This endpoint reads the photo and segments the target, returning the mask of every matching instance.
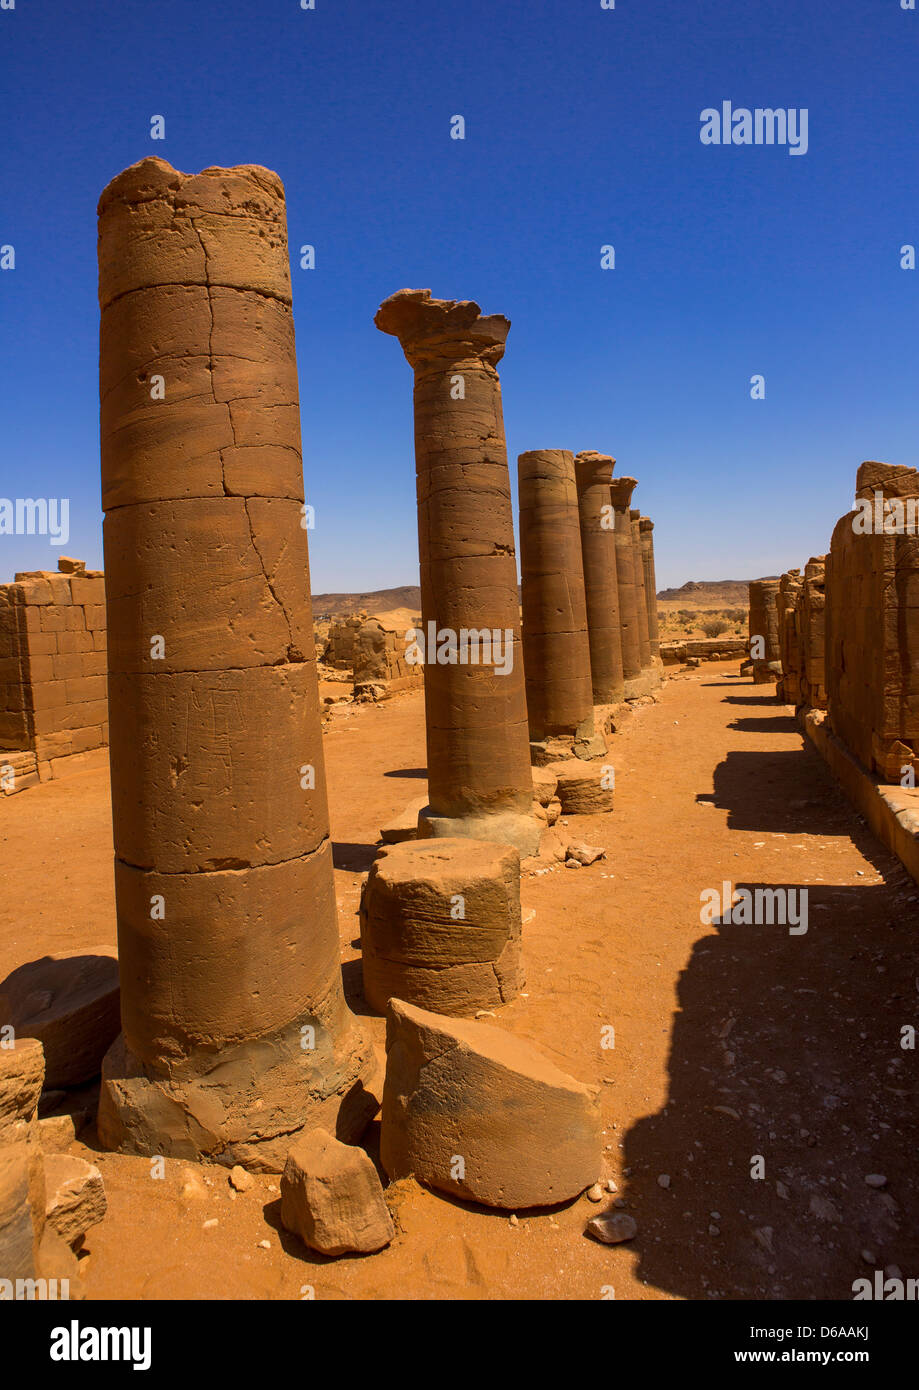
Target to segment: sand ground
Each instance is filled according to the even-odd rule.
[[[523,877],[526,994],[501,1011],[497,1024],[535,1043],[569,1073],[600,1088],[607,1168],[639,1229],[631,1244],[605,1248],[584,1235],[585,1222],[599,1210],[584,1197],[553,1210],[509,1215],[442,1198],[408,1181],[393,1191],[398,1237],[382,1254],[331,1261],[312,1254],[279,1227],[277,1179],[261,1176],[247,1194],[231,1194],[224,1169],[167,1161],[165,1179],[151,1179],[149,1161],[100,1152],[91,1125],[73,1147],[103,1171],[109,1204],[107,1218],[88,1235],[81,1270],[88,1298],[259,1298],[566,1299],[755,1298],[850,1298],[853,1280],[893,1263],[908,1277],[919,1275],[915,1053],[900,1048],[901,1028],[919,1023],[915,885],[857,817],[770,691],[738,679],[734,662],[708,665],[667,682],[659,702],[640,708],[611,742],[618,798],[614,813],[570,819],[571,836],[604,846],[608,858],[591,867]],[[0,974],[45,952],[116,944],[107,772],[97,770],[0,801]],[[352,1006],[362,1013],[356,912],[361,884],[385,819],[425,791],[423,699],[414,693],[383,704],[338,707],[325,738],[345,983]],[[700,891],[731,885],[808,887],[807,934],[791,935],[784,926],[701,925]],[[601,1047],[606,1025],[615,1028],[615,1049]],[[880,1191],[863,1181],[876,1172],[888,1180]],[[378,1124],[366,1138],[376,1155]]]

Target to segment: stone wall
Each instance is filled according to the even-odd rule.
[[[58,572],[42,571],[16,574],[14,582],[0,585],[0,749],[34,753],[39,778],[44,781],[103,762],[108,738],[106,659],[106,616],[103,572],[86,570],[82,563],[61,558]]]
[[[354,646],[356,636],[367,619],[366,612],[345,617],[332,619],[328,633],[328,638],[321,659],[324,665],[344,670],[351,670],[354,662]]]
[[[423,666],[419,663],[408,663],[405,658],[407,648],[404,629],[389,629],[376,618],[366,618],[354,633],[352,663],[354,687],[383,686],[387,692],[409,689],[423,682]]]

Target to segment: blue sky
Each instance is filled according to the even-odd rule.
[[[312,12],[292,0],[160,0],[154,5],[21,0],[0,13],[0,80],[4,117],[0,243],[15,246],[16,269],[0,273],[0,497],[70,497],[72,534],[64,551],[100,565],[95,204],[104,185],[123,167],[153,153],[190,172],[212,164],[264,163],[286,182],[291,247],[316,245],[316,270],[293,270],[306,488],[318,518],[310,539],[314,592],[417,582],[411,374],[397,343],[372,326],[378,302],[401,286],[429,287],[437,297],[470,298],[513,321],[501,373],[512,480],[518,452],[535,448],[601,449],[641,481],[633,501],[655,519],[658,584],[775,573],[826,550],[834,521],[850,506],[856,466],[864,457],[917,466],[918,272],[900,269],[899,247],[919,243],[919,15],[894,0],[706,0],[620,0],[608,11],[596,0],[318,0]],[[727,99],[737,107],[808,108],[809,150],[800,157],[779,146],[703,146],[699,113]],[[0,537],[0,581],[23,569],[55,567],[58,551],[43,537]],[[166,116],[166,140],[150,141],[151,115]],[[750,400],[752,374],[765,376],[766,399]],[[616,270],[600,269],[602,245],[615,246]],[[466,140],[449,138],[453,114],[466,119]]]

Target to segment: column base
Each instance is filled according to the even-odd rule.
[[[459,837],[476,839],[511,845],[517,849],[522,859],[538,853],[542,824],[531,814],[512,811],[452,818],[435,815],[428,806],[418,813],[418,839]]]
[[[662,682],[661,672],[649,666],[634,677],[625,680],[625,700],[635,699],[649,694],[660,686]]]
[[[121,1033],[104,1057],[98,1117],[98,1134],[103,1147],[132,1154],[206,1160],[229,1166],[238,1164],[252,1171],[280,1173],[299,1130],[320,1126],[343,1142],[356,1142],[381,1105],[382,1064],[358,1020],[330,1049],[318,1036],[316,1049],[301,1049],[298,1029],[294,1041],[277,1036],[250,1040],[215,1050],[197,1072],[176,1077],[154,1074],[130,1051]]]

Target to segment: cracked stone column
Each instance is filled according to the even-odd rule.
[[[594,723],[590,649],[574,456],[564,449],[525,452],[518,457],[518,475],[524,663],[530,739],[537,744],[555,736],[570,739],[590,756],[606,749],[597,745]]]
[[[461,836],[511,843],[525,856],[538,849],[539,823],[532,815],[532,782],[509,476],[497,364],[503,356],[509,321],[501,315],[483,316],[475,302],[431,299],[430,290],[401,290],[383,302],[374,320],[378,329],[397,337],[413,370],[422,626],[428,769],[429,805],[418,815],[421,836]],[[498,653],[471,639],[463,659],[463,633],[485,631],[500,641]]]
[[[640,517],[639,523],[642,561],[644,574],[650,647],[652,663],[659,671],[662,666],[660,655],[659,624],[656,590],[656,579],[653,540],[654,522],[646,517]]]
[[[640,659],[643,672],[652,670],[647,599],[645,583],[645,576],[640,533],[640,510],[631,509],[629,515],[633,549],[633,567],[635,578],[636,598],[638,621]]]
[[[278,176],[261,167],[211,168],[191,177],[152,157],[122,172],[103,192],[99,205],[101,435],[113,819],[123,1033],[105,1057],[98,1129],[103,1145],[137,1153],[198,1157],[279,1172],[295,1131],[314,1124],[353,1140],[375,1110],[376,1063],[365,1028],[347,1009],[343,994],[312,628],[284,191]]]
[[[615,515],[616,571],[619,597],[620,631],[625,698],[633,698],[647,692],[648,678],[642,668],[635,566],[635,553],[631,531],[630,499],[638,480],[630,477],[612,479],[610,486],[610,496]]]
[[[582,451],[574,458],[588,630],[593,704],[598,705],[620,703],[625,697],[621,644],[620,601],[617,580],[617,550],[610,504],[610,484],[615,460],[610,456],[593,451]]]

